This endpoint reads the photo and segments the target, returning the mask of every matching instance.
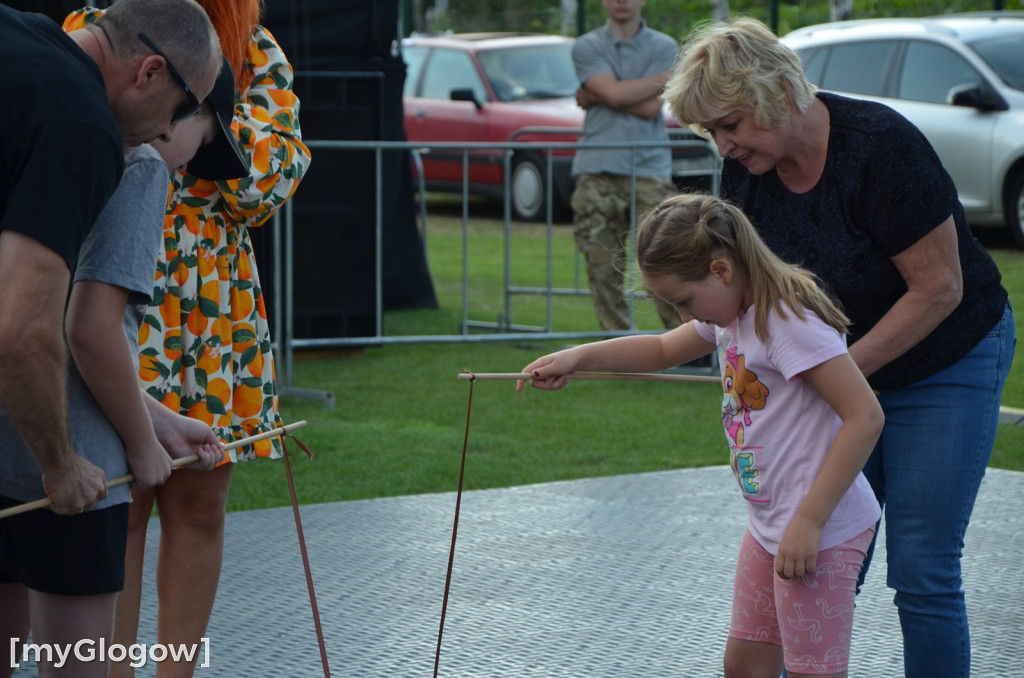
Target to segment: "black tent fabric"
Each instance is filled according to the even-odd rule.
[[[401,101],[406,69],[397,47],[399,0],[267,0],[264,23],[286,52],[296,73],[295,88],[301,102],[300,117],[304,140],[371,140],[406,141]],[[438,307],[417,225],[409,152],[389,151],[382,155],[383,200],[381,204],[382,236],[382,297],[384,309]],[[359,253],[353,265],[366,267],[365,254],[372,257],[376,210],[373,198],[375,191],[375,160],[371,151],[348,151],[345,157],[332,152],[339,161],[326,160],[329,153],[315,150],[309,177],[304,180],[297,205],[338,197],[317,195],[319,189],[348,194],[345,222],[332,228],[359,229],[370,241],[349,243]],[[306,182],[318,172],[330,172],[330,182]],[[342,288],[364,287],[361,281],[345,281]]]
[[[279,41],[297,74],[295,86],[300,99],[300,119],[305,140],[352,139],[406,141],[401,102],[406,68],[397,48],[399,0],[266,0],[263,22]],[[373,334],[375,306],[374,232],[376,216],[374,171],[367,171],[376,164],[371,152],[350,152],[346,155],[315,151],[313,163],[295,198],[296,219],[306,219],[307,227],[298,229],[293,263],[297,275],[293,316],[297,314],[296,337]],[[383,232],[382,301],[384,309],[434,308],[438,306],[417,226],[409,153],[392,151],[383,155],[381,171],[384,189],[381,214]],[[111,0],[0,0],[4,4],[23,11],[42,12],[59,24],[69,12],[86,5],[109,7]],[[263,279],[273,279],[269,229],[256,229],[252,235]],[[316,75],[327,74],[377,74],[372,79],[334,78],[334,86],[319,84]],[[323,257],[334,243],[338,261],[324,266]],[[273,292],[265,285],[268,304],[274,305]],[[299,263],[312,258],[308,267]]]
[[[398,39],[399,0],[267,0],[264,23],[287,51],[289,59],[296,70],[313,71],[336,70],[341,61],[379,58],[393,56],[393,42]]]

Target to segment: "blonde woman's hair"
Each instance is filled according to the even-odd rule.
[[[793,107],[803,112],[813,103],[816,87],[806,80],[799,57],[788,47],[782,44],[771,30],[757,19],[739,16],[731,22],[718,22],[698,26],[681,46],[677,66],[662,94],[676,120],[682,125],[693,125],[720,118],[734,111],[753,112],[755,123],[763,129],[773,129],[785,123]]]
[[[801,320],[806,318],[803,308],[809,308],[828,325],[845,334],[851,321],[823,290],[814,275],[801,267],[784,262],[766,246],[743,211],[726,201],[705,194],[680,194],[668,198],[644,216],[637,230],[636,255],[640,273],[647,276],[675,275],[685,281],[703,281],[710,273],[712,261],[717,258],[728,258],[748,275],[753,295],[756,335],[762,341],[768,340],[767,315],[772,310],[785,319],[790,308]]]

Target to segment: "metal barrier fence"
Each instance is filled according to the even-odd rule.
[[[295,221],[291,200],[286,203],[283,212],[275,215],[272,226],[273,262],[272,290],[276,305],[273,322],[280,391],[284,394],[319,398],[333,403],[330,394],[295,388],[292,383],[292,367],[295,349],[336,348],[418,343],[435,343],[596,339],[633,334],[638,330],[555,332],[553,327],[552,299],[558,295],[589,295],[589,289],[580,284],[581,262],[577,252],[575,282],[572,288],[556,288],[553,284],[552,240],[553,226],[553,151],[583,148],[623,148],[634,150],[634,171],[636,150],[662,147],[698,149],[707,153],[713,169],[688,172],[686,176],[710,176],[712,191],[717,194],[721,162],[713,146],[704,141],[684,140],[661,142],[611,142],[598,144],[587,142],[517,142],[489,143],[308,140],[304,143],[313,151],[374,150],[375,222],[374,227],[375,331],[372,336],[295,338],[293,321],[294,277],[289,253],[293,252]],[[462,157],[462,263],[460,332],[453,334],[389,336],[385,334],[382,286],[383,258],[383,202],[386,189],[382,181],[383,153],[390,151],[409,151],[417,167],[421,237],[425,250],[429,235],[425,182],[420,154],[425,149],[459,151]],[[468,290],[471,284],[467,262],[467,246],[469,235],[469,152],[483,149],[503,151],[504,292],[502,322],[483,322],[469,318]],[[545,274],[546,283],[543,287],[515,285],[512,279],[512,217],[510,190],[512,155],[518,151],[542,151],[546,163],[547,231]],[[546,297],[546,323],[543,327],[517,325],[511,321],[511,298],[515,295],[540,295]],[[635,173],[631,176],[630,243],[636,219]],[[471,334],[472,327],[493,329],[489,334]],[[633,304],[630,298],[630,317],[632,326]]]

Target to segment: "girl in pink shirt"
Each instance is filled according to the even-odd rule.
[[[645,218],[637,233],[636,255],[645,287],[677,309],[685,324],[659,335],[634,335],[583,345],[541,357],[523,369],[536,389],[563,389],[574,371],[644,372],[665,369],[717,351],[723,383],[722,422],[730,448],[730,463],[750,515],[734,579],[733,614],[724,660],[726,677],[779,676],[784,665],[789,676],[847,676],[856,582],[881,511],[861,471],[883,428],[883,412],[865,379],[845,349],[847,319],[807,271],[783,262],[764,245],[747,217],[737,207],[707,195],[678,195],[666,200]]]

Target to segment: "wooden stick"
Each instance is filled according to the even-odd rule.
[[[279,436],[307,425],[305,419],[300,421],[252,436],[234,441],[222,446],[225,451],[250,444],[270,438]],[[0,512],[0,519],[26,512],[47,507],[51,504],[49,497],[39,499],[5,509]],[[130,483],[134,480],[134,475],[129,473],[107,482],[107,489]],[[185,466],[198,460],[198,455],[191,455],[173,460],[174,469]]]
[[[721,384],[721,378],[717,376],[662,373],[623,373],[601,372],[576,372],[568,375],[570,380],[584,379],[599,380],[634,380],[657,381],[674,381]],[[480,373],[467,372],[458,374],[458,380],[522,380],[529,381],[533,379],[533,375],[526,373]]]

